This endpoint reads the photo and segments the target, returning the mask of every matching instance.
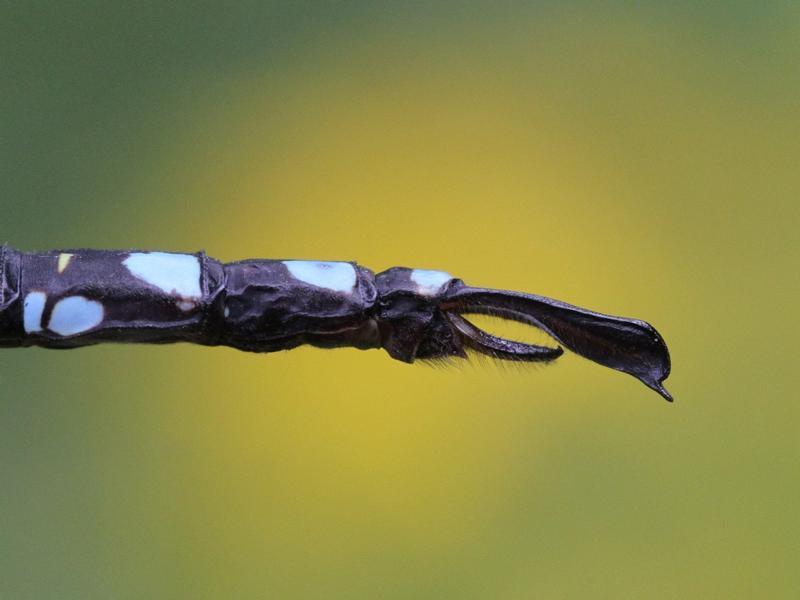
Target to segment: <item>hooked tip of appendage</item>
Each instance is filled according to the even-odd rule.
[[[674,402],[674,398],[666,389],[660,381],[652,381],[645,378],[640,378],[641,381],[650,388],[657,392],[660,395],[669,402]]]
[[[672,395],[662,386],[664,385],[660,385],[656,388],[654,388],[665,400],[673,404],[674,400],[674,399]]]

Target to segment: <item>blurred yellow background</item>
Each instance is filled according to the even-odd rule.
[[[800,10],[797,3],[319,2],[178,2],[4,3],[0,15],[0,237],[22,250],[74,247],[204,250],[224,261],[250,257],[355,260],[377,271],[397,265],[447,270],[472,284],[540,293],[600,311],[647,319],[665,336],[673,355],[672,406],[631,378],[567,354],[553,367],[528,369],[471,365],[445,370],[400,364],[378,351],[303,349],[263,356],[199,347],[103,346],[76,351],[6,350],[0,355],[0,597],[9,599],[208,598],[796,598],[800,592],[800,408],[796,388],[800,118]]]

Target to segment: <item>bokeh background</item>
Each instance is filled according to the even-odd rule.
[[[301,349],[262,357],[220,348],[106,346],[74,351],[12,350],[0,352],[0,597],[9,599],[208,598],[796,598],[800,592],[800,407],[797,396],[798,196],[800,189],[800,11],[796,2],[413,2],[6,2],[0,8],[0,237],[23,250],[82,246],[206,251],[223,261],[251,257],[355,260],[378,271],[396,265],[443,269],[477,285],[533,291],[606,312],[648,319],[660,329],[673,351],[672,406],[630,378],[568,354],[546,369],[500,368],[479,363],[445,370],[396,363],[379,351]]]

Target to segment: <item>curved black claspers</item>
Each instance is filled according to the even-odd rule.
[[[516,292],[462,286],[453,290],[441,305],[458,331],[462,334],[465,344],[487,354],[501,358],[521,360],[550,360],[561,354],[562,350],[522,344],[489,335],[465,320],[460,314],[488,314],[528,324],[540,328],[570,350],[597,363],[632,375],[671,402],[672,397],[662,384],[670,372],[670,356],[664,340],[652,325],[644,321],[602,314],[545,297]]]
[[[459,314],[450,312],[447,316],[452,324],[461,335],[463,341],[466,346],[482,353],[499,359],[528,362],[553,360],[563,354],[563,348],[551,348],[528,344],[494,336],[480,329]]]

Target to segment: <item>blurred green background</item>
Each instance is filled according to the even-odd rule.
[[[30,2],[4,2],[0,8],[0,237],[24,250],[83,246],[206,251],[223,261],[251,257],[355,260],[378,271],[396,265],[444,269],[473,284],[536,292],[605,312],[648,319],[665,335],[673,355],[672,406],[631,378],[567,354],[553,367],[531,369],[470,365],[445,371],[393,362],[382,352],[301,350],[259,357],[221,348],[106,346],[74,351],[8,350],[0,353],[0,597],[12,599],[205,598],[800,598],[800,409],[796,389],[800,122],[800,10],[796,2],[467,2]]]

